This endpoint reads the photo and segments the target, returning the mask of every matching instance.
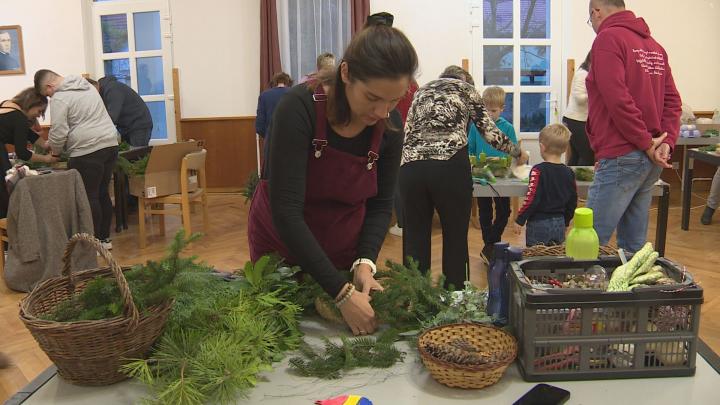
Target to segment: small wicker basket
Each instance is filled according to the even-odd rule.
[[[565,256],[565,245],[553,245],[551,246],[537,245],[535,246],[527,247],[523,249],[523,257],[525,258],[529,257],[548,256]],[[609,246],[599,246],[599,254],[607,256],[617,256],[617,248]]]
[[[445,325],[426,330],[418,337],[418,349],[424,364],[436,381],[449,387],[469,389],[477,389],[486,387],[496,383],[502,376],[507,367],[513,362],[517,354],[517,343],[515,338],[501,329],[488,325],[468,323]],[[479,365],[470,366],[452,363],[439,359],[428,353],[425,348],[427,344],[448,345],[460,339],[468,343],[479,351],[493,354],[494,361]]]
[[[149,308],[143,314],[139,314],[121,268],[98,240],[87,234],[76,234],[69,241],[63,257],[64,266],[62,276],[45,280],[20,302],[20,318],[43,350],[58,368],[58,373],[65,379],[73,384],[98,386],[111,384],[129,378],[118,370],[126,359],[143,358],[161,333],[172,306],[171,302]],[[57,322],[38,318],[54,310],[58,304],[80,293],[95,277],[115,277],[123,302],[123,315],[109,319],[69,322]],[[109,267],[81,271],[73,273],[71,269],[71,254],[76,244],[81,241],[90,243],[108,263]]]

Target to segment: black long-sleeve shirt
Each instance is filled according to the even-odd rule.
[[[542,219],[562,216],[565,220],[565,225],[569,226],[574,214],[577,203],[577,190],[574,172],[567,165],[547,162],[543,162],[532,167],[529,179],[529,183],[524,204],[520,209],[516,221],[519,225],[523,225],[529,220]]]
[[[269,139],[269,152],[262,176],[268,180],[270,201],[273,222],[280,238],[303,270],[307,272],[333,297],[339,293],[347,279],[335,267],[321,247],[307,225],[303,214],[305,198],[307,165],[314,133],[316,113],[311,91],[305,86],[296,86],[287,92],[277,106],[272,118],[271,135]],[[357,257],[376,260],[389,226],[394,192],[402,151],[403,139],[401,118],[397,111],[392,111],[390,119],[397,131],[387,128],[380,143],[377,179],[378,191],[376,196],[367,200],[365,217],[357,248]],[[357,136],[350,138],[341,137],[328,125],[328,146],[358,156],[366,156],[371,142],[373,127],[368,127]]]
[[[5,144],[11,144],[15,146],[15,153],[20,159],[28,161],[33,154],[27,148],[28,143],[35,143],[39,137],[35,132],[31,130],[31,125],[26,115],[21,110],[15,110],[6,113],[0,114],[0,140]]]

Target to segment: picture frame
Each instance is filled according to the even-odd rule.
[[[0,75],[14,75],[25,74],[24,48],[22,38],[22,31],[20,25],[8,25],[6,26],[0,26]]]

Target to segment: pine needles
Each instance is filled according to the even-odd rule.
[[[398,331],[392,329],[385,332],[378,337],[361,337],[349,339],[344,337],[340,338],[340,345],[323,336],[324,347],[323,351],[317,351],[305,342],[301,345],[299,350],[301,356],[290,359],[290,367],[302,376],[329,379],[340,379],[343,373],[355,368],[390,368],[398,361],[403,361],[405,354],[394,347],[394,343],[398,337]]]
[[[299,269],[283,267],[278,257],[264,257],[254,265],[250,263],[244,268],[244,277],[223,277],[210,273],[182,274],[177,281],[180,290],[165,332],[150,357],[146,360],[138,359],[126,365],[123,371],[148,385],[155,394],[147,402],[159,404],[235,403],[238,396],[244,396],[257,382],[257,374],[270,370],[273,362],[281,360],[285,352],[297,348],[300,344],[299,318],[302,308],[290,300],[299,288],[293,276]]]
[[[183,229],[176,234],[167,254],[160,262],[148,261],[146,265],[139,265],[124,273],[126,279],[132,292],[133,300],[139,311],[145,310],[153,306],[161,304],[173,299],[178,291],[178,286],[174,283],[178,274],[202,271],[207,271],[208,267],[194,262],[196,257],[180,258],[180,252],[192,242],[199,238],[199,233],[186,238]],[[65,322],[106,319],[112,318],[120,315],[123,310],[122,301],[117,283],[113,277],[98,277],[88,283],[81,293],[66,301],[59,303],[53,312],[43,315],[43,319]]]

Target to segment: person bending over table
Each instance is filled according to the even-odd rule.
[[[375,262],[389,225],[402,144],[400,117],[395,108],[399,100],[404,97],[418,66],[417,54],[403,32],[384,24],[375,24],[367,27],[353,37],[339,65],[331,76],[292,88],[281,100],[274,113],[268,156],[249,211],[248,234],[251,259],[255,261],[265,254],[277,252],[290,264],[297,265],[312,276],[335,301],[345,321],[356,335],[371,333],[377,328],[369,294],[371,289],[383,290],[374,279]],[[343,270],[353,270],[353,283],[348,283]]]

